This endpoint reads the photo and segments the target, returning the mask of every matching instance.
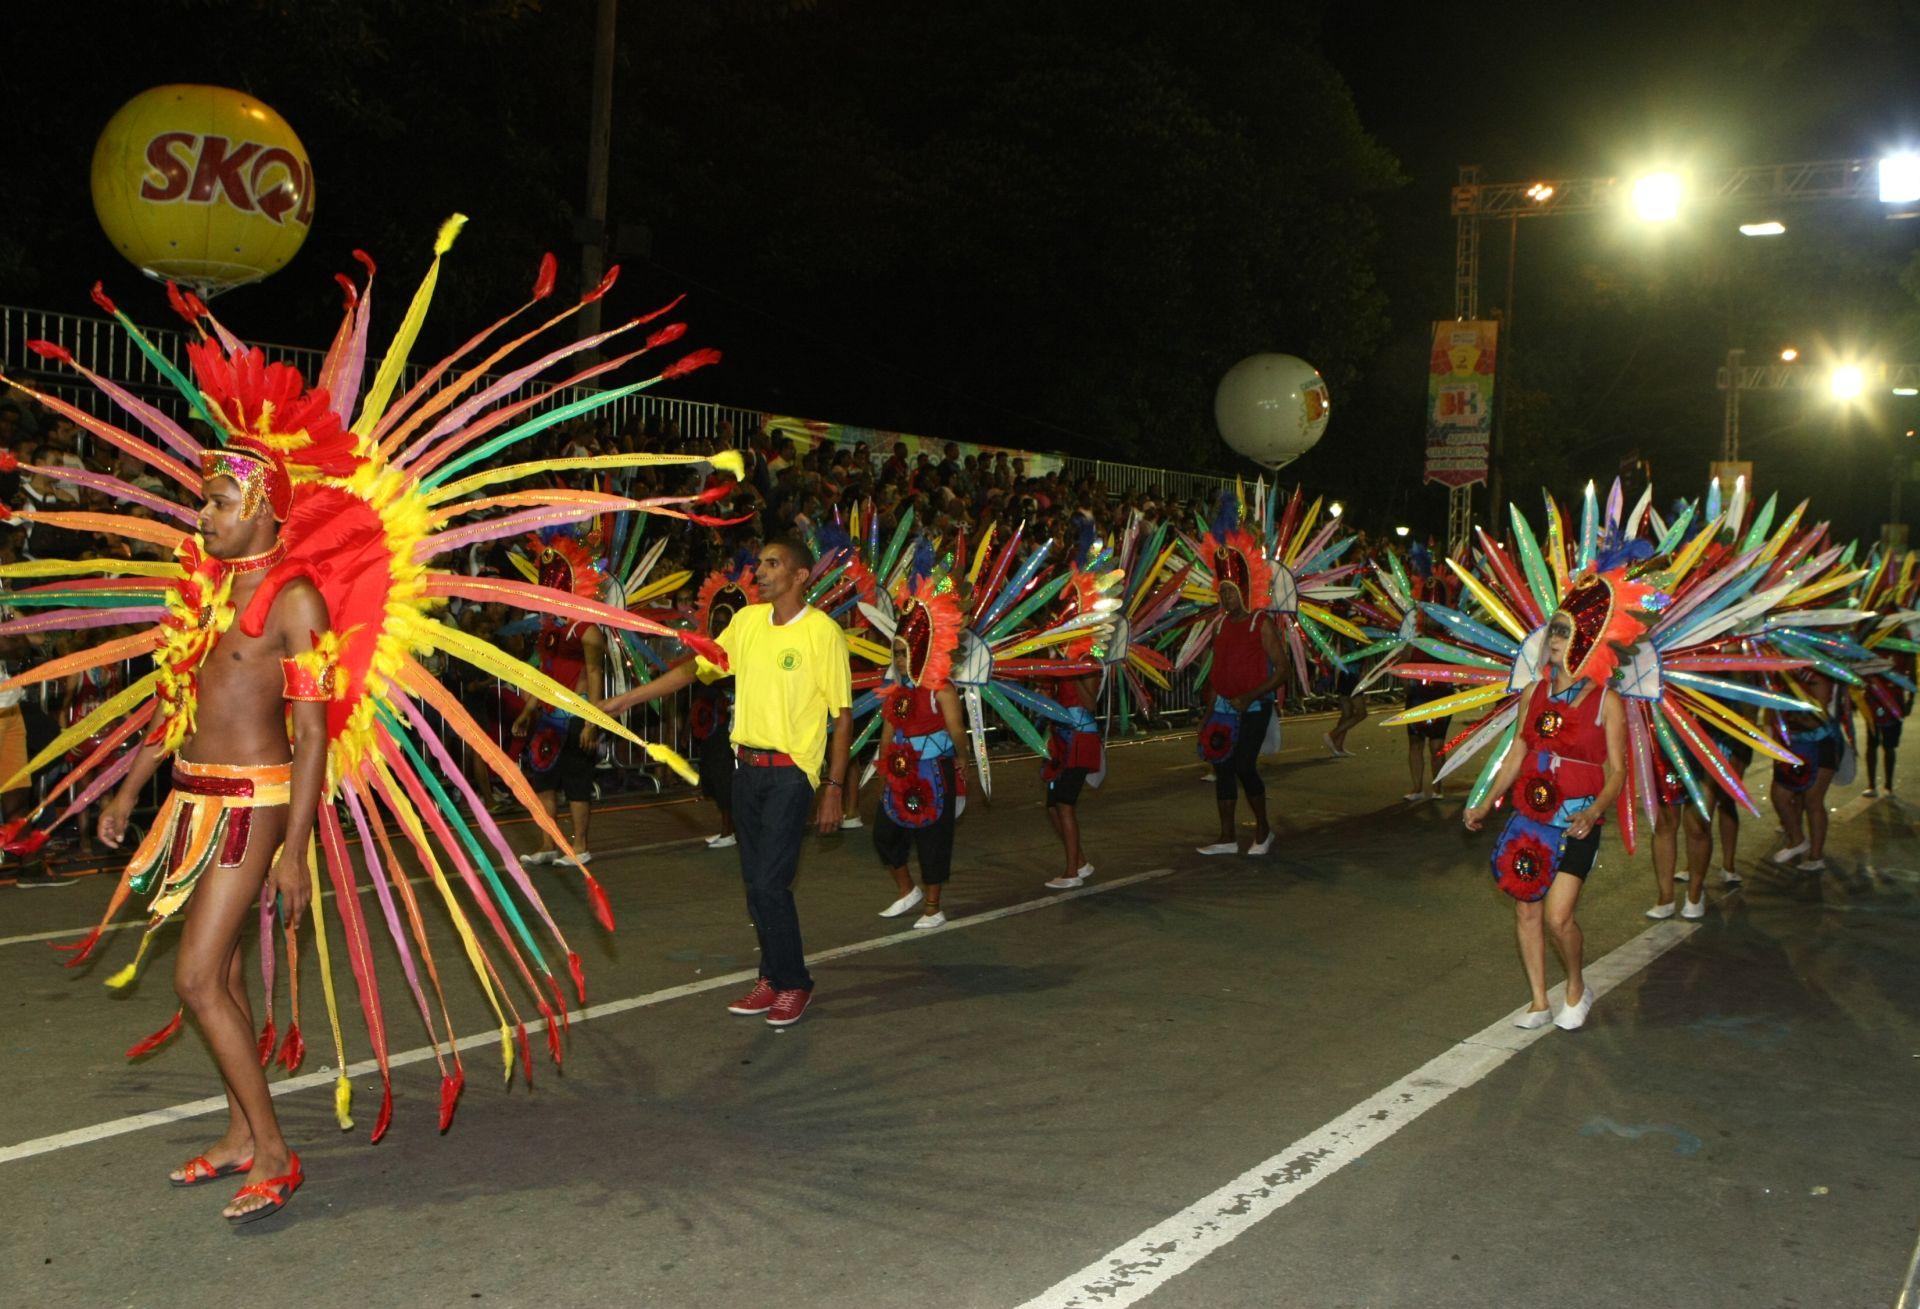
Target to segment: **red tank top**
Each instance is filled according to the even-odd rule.
[[[1213,661],[1209,681],[1213,695],[1231,698],[1251,693],[1271,677],[1272,668],[1261,639],[1261,627],[1270,620],[1263,615],[1251,613],[1242,618],[1224,616],[1212,645]]]
[[[918,737],[947,729],[946,720],[933,691],[896,685],[882,692],[886,699],[886,718],[898,736]]]
[[[563,627],[553,623],[542,628],[539,640],[539,652],[542,671],[569,690],[577,691],[586,666],[586,656],[578,624]]]
[[[1566,800],[1595,797],[1604,787],[1607,746],[1601,707],[1605,692],[1598,688],[1587,691],[1578,702],[1571,705],[1551,700],[1551,683],[1544,678],[1529,691],[1520,722],[1520,746],[1527,752],[1514,788],[1515,808],[1540,821],[1552,821]]]

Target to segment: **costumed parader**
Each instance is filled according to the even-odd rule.
[[[590,861],[590,825],[600,729],[559,706],[530,698],[511,729],[511,736],[522,745],[522,767],[548,815],[557,819],[562,798],[568,806],[574,860],[582,865]],[[598,624],[542,614],[534,643],[534,665],[550,679],[586,701],[597,701],[607,696],[609,645]],[[550,528],[534,535],[529,543],[540,587],[598,602],[606,601],[604,547],[611,538],[597,518],[585,524]],[[519,856],[523,865],[533,867],[554,863],[562,858],[558,845],[544,836],[540,847]]]
[[[298,928],[310,923],[334,1047],[336,1119],[352,1127],[350,1070],[331,963],[344,948],[383,1091],[371,1138],[383,1137],[392,1115],[387,1026],[368,918],[382,920],[440,1068],[439,1128],[448,1128],[466,1077],[414,886],[397,856],[404,842],[451,921],[499,1028],[503,1073],[532,1072],[529,1030],[543,1030],[556,1063],[569,1004],[562,974],[584,1001],[581,961],[438,731],[441,724],[483,757],[561,850],[573,854],[519,771],[419,660],[438,650],[624,737],[691,775],[674,753],[634,737],[568,688],[434,615],[451,600],[499,601],[534,612],[668,636],[668,628],[565,592],[439,570],[433,561],[476,543],[623,510],[691,515],[683,497],[641,501],[570,489],[494,490],[527,476],[696,459],[641,455],[503,463],[495,459],[545,428],[718,358],[696,350],[642,381],[538,411],[544,401],[679,338],[685,325],[672,324],[545,390],[525,386],[550,365],[634,331],[658,313],[561,347],[500,377],[487,370],[609,289],[612,277],[536,328],[499,341],[502,331],[552,293],[555,261],[544,259],[529,300],[400,389],[445,254],[464,218],[441,228],[431,266],[386,351],[370,355],[372,260],[363,285],[346,280],[346,315],[314,381],[244,345],[193,296],[169,287],[170,300],[199,336],[189,347],[191,380],[96,288],[96,299],[215,439],[204,447],[177,418],[45,342],[31,343],[38,355],[71,366],[144,433],[122,428],[48,392],[4,382],[173,483],[180,500],[84,468],[47,471],[154,514],[21,511],[26,521],[160,545],[174,560],[37,560],[0,566],[0,578],[34,583],[4,592],[6,634],[139,624],[137,632],[14,674],[2,692],[151,654],[156,666],[61,733],[19,771],[30,775],[86,739],[98,742],[34,809],[0,830],[9,853],[30,855],[55,829],[113,790],[99,827],[108,844],[121,840],[141,785],[171,756],[174,786],[130,860],[99,926],[67,950],[69,967],[87,962],[130,897],[148,896],[148,922],[133,960],[107,984],[128,987],[164,923],[185,916],[174,981],[184,1008],[127,1054],[152,1054],[179,1030],[188,1007],[211,1045],[230,1100],[226,1133],[172,1176],[183,1187],[246,1174],[225,1216],[247,1222],[280,1210],[305,1178],[274,1114],[263,1070],[303,1063]],[[242,918],[258,904],[266,1018],[257,1038],[239,971]],[[285,957],[291,1018],[283,1037],[275,1025],[276,921]],[[611,910],[592,875],[573,864],[596,920],[611,929]],[[508,973],[533,995],[540,1018],[523,1019]],[[359,835],[367,883],[347,855],[347,831]],[[335,924],[313,911],[324,876]]]
[[[1310,691],[1309,641],[1338,673],[1347,664],[1328,632],[1365,646],[1365,632],[1324,607],[1329,602],[1354,596],[1358,588],[1344,583],[1360,566],[1338,564],[1357,538],[1334,539],[1341,520],[1330,516],[1322,524],[1320,499],[1308,506],[1299,487],[1280,510],[1278,489],[1256,484],[1249,506],[1239,487],[1224,492],[1202,538],[1186,547],[1205,568],[1188,593],[1208,609],[1194,619],[1174,666],[1183,669],[1207,652],[1206,713],[1199,732],[1199,758],[1213,766],[1220,825],[1218,840],[1197,849],[1205,855],[1238,855],[1237,800],[1244,793],[1256,827],[1247,855],[1265,856],[1274,846],[1264,785],[1258,773],[1258,758],[1280,750],[1279,720],[1289,669],[1303,695]]]
[[[1862,626],[1861,643],[1872,652],[1873,660],[1860,668],[1867,682],[1855,697],[1867,729],[1867,787],[1862,794],[1870,798],[1894,794],[1895,766],[1906,717],[1911,713],[1916,692],[1916,633],[1920,631],[1920,614],[1913,611],[1915,592],[1920,583],[1920,553],[1908,551],[1897,558],[1889,551],[1876,556],[1872,577],[1863,587],[1859,606],[1877,616]]]
[[[735,761],[731,741],[734,693],[731,674],[696,675],[689,714],[689,734],[694,745],[701,790],[719,812],[719,830],[704,842],[710,850],[732,849],[737,843],[733,821],[732,785]],[[750,558],[708,574],[696,597],[691,629],[710,639],[717,638],[739,610],[761,602]]]
[[[959,777],[966,766],[957,744],[966,738],[959,698],[949,678],[965,625],[953,578],[931,571],[910,570],[895,593],[892,668],[877,693],[880,700],[879,771],[883,787],[873,833],[874,850],[895,884],[898,897],[879,914],[890,919],[922,907],[915,929],[940,927],[948,921],[941,900],[951,872]],[[909,868],[909,855],[917,856],[921,876],[917,886]]]
[[[1385,565],[1374,563],[1374,576],[1360,581],[1361,594],[1349,603],[1371,644],[1348,653],[1349,664],[1375,660],[1358,680],[1353,695],[1363,701],[1366,691],[1412,651],[1440,645],[1434,638],[1433,624],[1419,609],[1422,602],[1442,602],[1445,596],[1435,577],[1431,553],[1418,541],[1410,549],[1404,566],[1398,554],[1388,552]],[[1406,727],[1411,790],[1402,796],[1409,805],[1443,798],[1441,751],[1447,739],[1451,718],[1445,717],[1409,723]],[[1446,695],[1445,685],[1425,678],[1405,678],[1405,707],[1411,709]]]
[[[1418,646],[1438,662],[1399,662],[1392,673],[1467,687],[1384,720],[1386,727],[1484,709],[1484,715],[1447,743],[1442,777],[1497,742],[1469,796],[1467,818],[1477,826],[1494,802],[1511,789],[1516,813],[1494,854],[1495,879],[1523,905],[1546,898],[1546,918],[1569,968],[1568,1004],[1552,1021],[1569,1028],[1585,1022],[1584,990],[1571,981],[1580,939],[1571,917],[1579,886],[1551,892],[1557,871],[1579,869],[1575,881],[1590,875],[1594,850],[1587,840],[1602,819],[1603,800],[1614,803],[1627,851],[1636,848],[1636,809],[1657,817],[1656,758],[1679,767],[1693,802],[1705,810],[1691,759],[1751,812],[1754,804],[1702,721],[1776,759],[1786,753],[1725,702],[1729,699],[1775,708],[1799,702],[1719,675],[1769,670],[1804,662],[1745,652],[1735,630],[1757,620],[1795,588],[1792,582],[1754,594],[1792,526],[1718,569],[1692,576],[1718,524],[1681,548],[1690,515],[1669,526],[1655,522],[1651,552],[1636,542],[1647,499],[1623,523],[1617,486],[1603,526],[1590,488],[1577,539],[1570,540],[1559,506],[1548,497],[1546,549],[1516,506],[1512,511],[1513,554],[1477,528],[1479,574],[1447,561],[1492,627],[1452,607],[1425,601],[1419,607],[1447,636]],[[1521,908],[1521,946],[1535,994],[1522,1025],[1544,1025],[1547,999],[1532,960],[1543,957],[1538,930]],[[1618,713],[1626,752],[1616,760],[1611,720]],[[1551,639],[1549,619],[1572,636]],[[1615,680],[1604,697],[1594,698],[1611,674]],[[1566,656],[1553,664],[1549,644]]]
[[[1083,843],[1078,807],[1084,787],[1102,785],[1106,770],[1105,742],[1099,716],[1102,680],[1112,669],[1127,665],[1125,622],[1121,621],[1125,574],[1114,565],[1113,552],[1094,538],[1093,520],[1084,517],[1056,617],[1056,629],[1065,635],[1046,647],[1057,663],[1080,665],[1090,661],[1101,670],[1096,674],[1056,677],[1049,682],[1055,699],[1069,718],[1048,721],[1048,752],[1040,768],[1048,817],[1066,857],[1062,873],[1043,884],[1050,890],[1069,890],[1084,884],[1096,871]]]

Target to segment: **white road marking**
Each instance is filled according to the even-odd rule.
[[[1114,1309],[1136,1303],[1385,1140],[1459,1090],[1479,1082],[1515,1054],[1556,1030],[1551,1026],[1526,1032],[1511,1025],[1518,1009],[1462,1041],[1347,1112],[1251,1168],[1222,1187],[1024,1303],[1019,1309]],[[1669,920],[1655,925],[1585,968],[1585,980],[1599,998],[1686,939],[1698,925]],[[1581,1040],[1578,1035],[1560,1034],[1561,1039]]]
[[[1161,868],[956,919],[941,928],[926,931],[910,928],[893,934],[827,950],[809,956],[809,964],[816,965],[912,941],[926,941],[954,931],[977,926],[1085,897],[1114,891],[1168,875],[1173,868]],[[224,1095],[178,1104],[35,1139],[0,1148],[0,1165],[225,1110]],[[571,1016],[575,1025],[754,980],[758,971],[744,970],[589,1007]],[[275,1097],[334,1085],[338,1075],[333,1069],[326,1068],[269,1084]],[[431,1045],[391,1054],[388,1066],[395,1068],[432,1059]],[[490,1030],[459,1039],[456,1049],[498,1048],[499,1031]],[[378,1064],[370,1059],[354,1063],[345,1070],[350,1079],[378,1074]],[[526,1023],[530,1035],[546,1030],[544,1019]]]

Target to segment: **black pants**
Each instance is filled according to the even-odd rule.
[[[760,945],[760,974],[777,990],[812,990],[813,982],[806,968],[796,905],[792,892],[812,800],[812,788],[804,772],[793,766],[756,767],[741,765],[733,774],[733,815],[748,908]]]
[[[1268,701],[1260,707],[1242,713],[1233,753],[1214,768],[1217,802],[1221,805],[1233,804],[1236,799],[1236,787],[1244,791],[1250,802],[1264,795],[1264,784],[1258,773],[1257,762],[1274,713],[1272,701]]]
[[[910,852],[917,853],[924,885],[943,885],[950,877],[955,822],[955,801],[953,760],[943,758],[939,761],[945,792],[945,802],[939,818],[929,825],[912,829],[896,823],[888,814],[883,800],[873,831],[874,848],[882,864],[889,869],[906,866]]]

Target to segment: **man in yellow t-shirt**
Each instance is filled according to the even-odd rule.
[[[728,1007],[733,1014],[764,1016],[776,1028],[798,1021],[807,1006],[814,985],[806,967],[792,888],[815,786],[823,791],[816,825],[822,834],[837,830],[842,819],[852,728],[850,663],[841,628],[828,616],[804,603],[813,557],[805,544],[783,538],[762,548],[754,572],[762,603],[741,608],[716,638],[736,683],[732,735],[737,760],[733,784],[734,821],[748,906],[760,943],[760,975],[751,993]],[[703,658],[683,663],[652,682],[604,702],[601,707],[611,713],[673,693],[716,667]]]

